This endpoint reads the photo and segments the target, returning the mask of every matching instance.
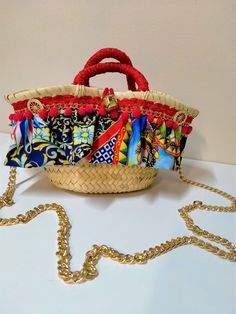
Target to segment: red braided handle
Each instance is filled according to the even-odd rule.
[[[98,75],[96,74],[100,74],[108,72],[117,72],[125,74],[127,76],[132,77],[132,79],[136,82],[138,87],[137,91],[145,91],[149,90],[148,82],[147,81],[143,74],[133,67],[129,65],[120,63],[112,62],[108,62],[104,63],[101,63],[85,68],[78,73],[74,79],[73,84],[77,84],[82,85],[89,86],[89,78]]]
[[[132,65],[132,63],[130,59],[126,53],[118,49],[114,48],[103,48],[98,51],[91,57],[89,59],[85,65],[84,68],[100,63],[103,59],[108,58],[113,58],[120,62],[120,63]]]
[[[100,63],[103,59],[108,58],[113,58],[117,60],[121,63],[131,65],[132,67],[132,63],[130,59],[126,53],[118,49],[114,48],[103,48],[98,51],[91,57],[89,59],[85,65],[84,68],[87,68],[93,65]],[[128,76],[127,77],[127,81],[128,89],[134,91],[136,90],[135,82],[132,77]],[[87,81],[85,85],[89,85]]]

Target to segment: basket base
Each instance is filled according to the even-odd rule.
[[[157,174],[158,170],[153,168],[146,168],[135,166],[130,167],[121,165],[103,164],[92,164],[82,159],[78,164],[74,165],[56,166],[52,166],[45,168],[46,175],[53,184],[58,187],[64,189],[82,193],[119,193],[135,191],[147,188],[152,184]]]

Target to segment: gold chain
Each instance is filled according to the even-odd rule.
[[[81,270],[77,271],[71,271],[70,266],[70,261],[71,257],[69,245],[69,240],[71,225],[65,210],[62,206],[55,203],[49,204],[41,204],[23,214],[18,215],[14,218],[0,218],[0,226],[7,226],[19,224],[26,224],[43,212],[52,210],[56,212],[59,222],[58,236],[57,240],[58,248],[57,254],[58,260],[58,275],[67,283],[82,283],[93,279],[98,276],[98,272],[96,266],[101,257],[106,257],[123,264],[143,264],[150,260],[168,252],[178,247],[191,244],[201,248],[213,254],[230,261],[236,262],[236,248],[234,244],[228,240],[205,230],[195,225],[189,213],[197,209],[202,210],[224,212],[236,212],[236,197],[220,190],[198,182],[185,178],[180,168],[179,173],[179,177],[181,181],[207,190],[220,195],[227,199],[231,202],[231,206],[216,206],[204,204],[200,201],[196,201],[179,209],[180,216],[182,217],[187,227],[194,235],[192,236],[183,236],[172,239],[161,244],[138,253],[133,254],[123,254],[106,245],[93,245],[91,249],[86,253],[85,260]],[[13,205],[13,197],[16,187],[16,168],[11,168],[8,185],[6,191],[0,198],[0,208]],[[224,249],[196,237],[199,236],[221,245]]]

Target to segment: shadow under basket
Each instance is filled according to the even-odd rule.
[[[132,167],[120,165],[106,164],[92,164],[85,160],[81,160],[77,165],[52,166],[45,168],[46,175],[54,185],[60,188],[76,192],[87,193],[118,193],[135,191],[144,189],[150,186],[154,181],[159,170],[152,168],[146,168],[138,166],[132,166]]]

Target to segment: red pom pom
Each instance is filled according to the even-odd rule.
[[[141,112],[140,110],[133,110],[132,113],[133,117],[136,118],[140,118]]]
[[[58,115],[58,109],[56,107],[52,107],[52,109],[51,107],[49,113],[50,117],[57,117]]]
[[[109,90],[109,94],[112,95],[114,95],[114,91],[113,88],[110,88]]]
[[[98,114],[102,116],[106,116],[107,114],[107,112],[104,107],[100,107],[98,110]]]
[[[9,117],[10,120],[14,120],[14,118],[15,114],[10,114]]]
[[[93,106],[86,106],[85,109],[87,113],[92,113],[93,111]]]
[[[192,126],[189,126],[187,130],[187,134],[190,134],[192,131]]]
[[[118,118],[119,113],[117,112],[119,111],[114,110],[110,112],[110,116],[113,120],[114,119]]]
[[[28,119],[29,120],[31,120],[33,117],[33,115],[31,111],[29,110],[28,110],[24,113],[24,117]]]
[[[78,114],[82,116],[84,116],[86,113],[86,111],[84,107],[80,107],[78,110]]]
[[[64,110],[64,115],[67,116],[71,116],[72,114],[72,109],[68,107]]]
[[[38,112],[38,116],[43,120],[46,119],[47,115],[47,113],[45,109],[43,109]]]
[[[22,112],[19,112],[15,114],[13,118],[13,120],[16,122],[25,120],[24,119],[24,117]]]
[[[173,122],[173,129],[176,130],[179,126],[180,125],[176,122]]]
[[[182,134],[187,135],[188,129],[186,126],[183,126],[181,132]]]
[[[154,116],[150,114],[149,114],[147,118],[150,123],[152,123],[154,119]]]
[[[129,114],[126,110],[126,112],[123,112],[122,115],[122,119],[126,122],[127,122],[129,118]]]
[[[173,121],[169,120],[167,121],[166,122],[166,127],[168,128],[172,126],[173,125]]]
[[[157,124],[160,125],[163,123],[163,119],[159,117],[157,120]]]

